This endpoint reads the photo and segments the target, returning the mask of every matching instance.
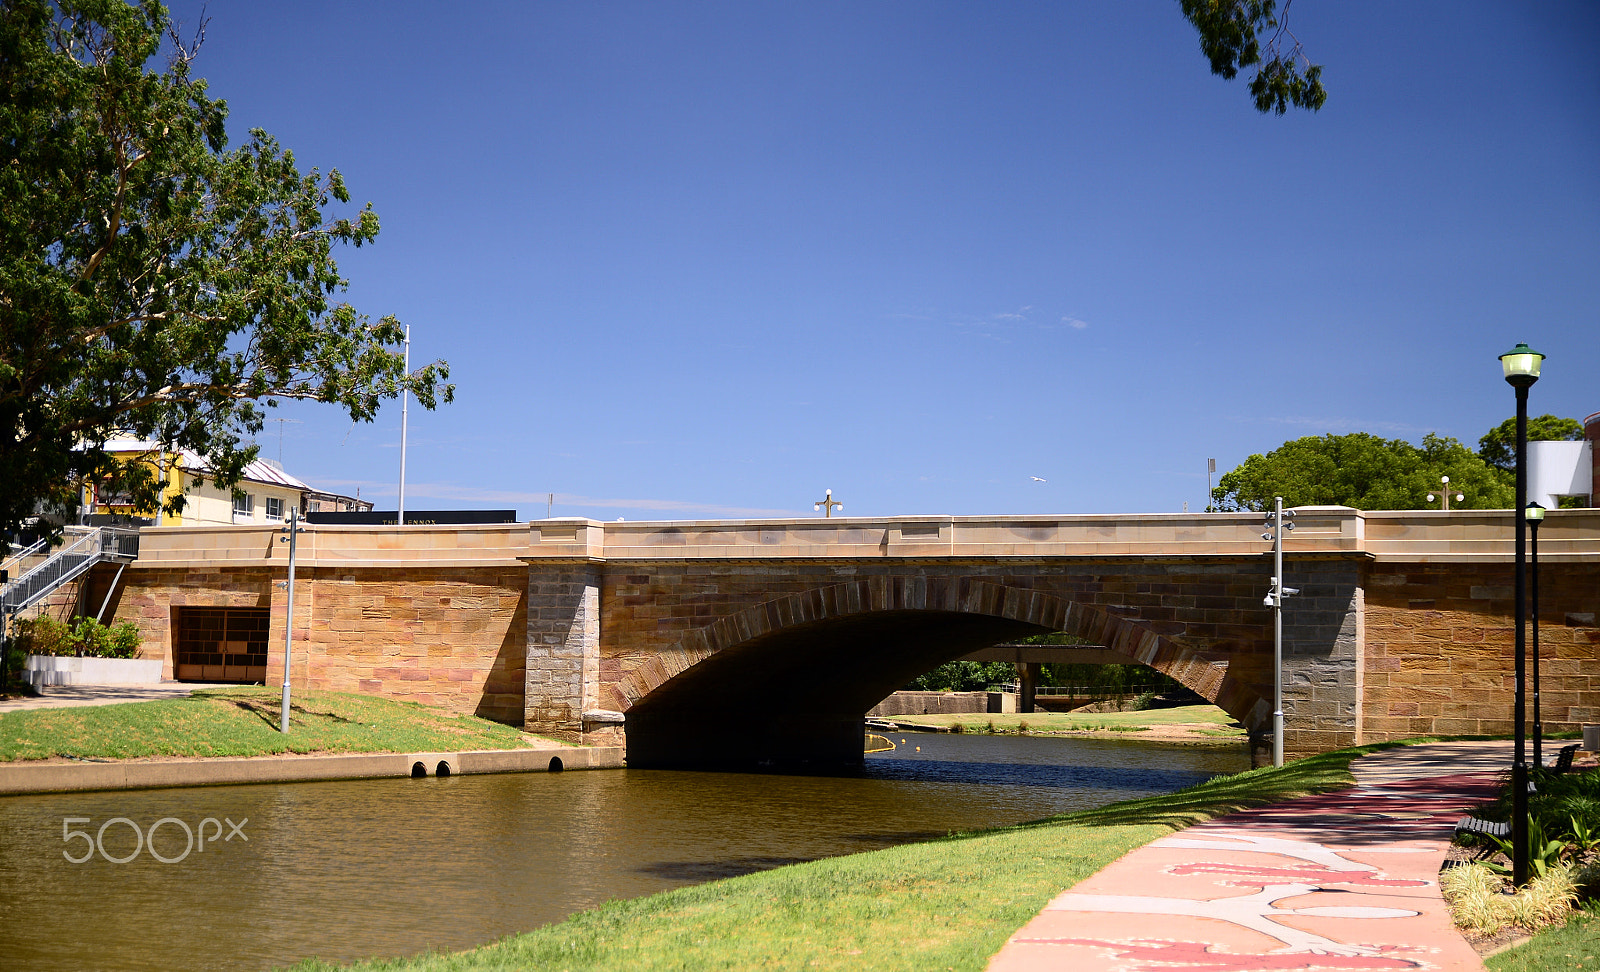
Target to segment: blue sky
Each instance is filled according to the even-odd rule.
[[[358,203],[371,200],[384,226],[377,245],[338,256],[355,307],[413,325],[413,362],[448,359],[458,400],[432,413],[410,409],[408,509],[515,507],[523,519],[546,514],[630,520],[806,515],[830,486],[849,515],[1140,513],[1204,508],[1208,456],[1223,470],[1296,436],[1363,431],[1415,441],[1431,430],[1470,444],[1514,409],[1495,357],[1520,340],[1549,355],[1531,409],[1579,418],[1600,409],[1600,5],[1581,3],[1295,1],[1291,24],[1323,71],[1330,98],[1319,114],[1258,115],[1244,85],[1212,76],[1175,2],[583,3],[260,3],[214,0],[198,71],[229,104],[233,137],[260,126],[293,150],[302,167],[339,168]],[[359,426],[330,406],[286,405],[262,437],[263,451],[309,482],[395,505],[400,407]],[[199,4],[176,3],[175,16],[193,24]]]

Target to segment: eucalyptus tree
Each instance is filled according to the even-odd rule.
[[[1275,0],[1179,0],[1183,15],[1195,26],[1200,36],[1201,46],[1213,73],[1228,79],[1235,78],[1241,68],[1256,66],[1256,72],[1248,86],[1257,110],[1283,115],[1290,105],[1314,111],[1321,109],[1327,96],[1321,80],[1322,66],[1311,63],[1298,38],[1288,27],[1288,11],[1293,0],[1285,0],[1280,9]]]
[[[373,320],[339,299],[346,286],[332,255],[336,246],[371,244],[380,226],[370,205],[354,210],[338,170],[300,172],[293,155],[260,129],[230,149],[225,127],[227,108],[191,70],[205,24],[185,43],[162,6],[152,0],[5,0],[0,10],[0,327],[0,531],[12,532],[44,503],[72,505],[77,487],[93,480],[130,495],[138,508],[153,510],[163,501],[146,465],[118,462],[102,448],[109,437],[129,435],[203,454],[218,485],[231,487],[256,452],[248,439],[262,427],[263,409],[293,398],[339,405],[355,420],[371,421],[382,401],[408,390],[429,409],[454,396],[443,361],[407,373],[401,351],[404,327],[391,316]],[[165,503],[181,510],[182,496]]]

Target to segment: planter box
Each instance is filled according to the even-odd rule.
[[[163,664],[160,659],[124,659],[36,655],[27,655],[23,674],[24,680],[37,687],[56,685],[131,685],[160,683]]]

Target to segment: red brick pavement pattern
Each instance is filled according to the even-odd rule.
[[[1034,920],[1016,933],[989,964],[989,972],[1134,972],[1268,970],[1439,970],[1482,972],[1480,958],[1454,928],[1438,887],[1438,873],[1461,809],[1492,797],[1493,773],[1417,779],[1357,787],[1220,818],[1145,845],[1052,900]]]

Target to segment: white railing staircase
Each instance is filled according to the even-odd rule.
[[[130,528],[99,527],[63,547],[16,579],[8,582],[0,590],[0,610],[9,615],[26,609],[61,587],[83,575],[98,563],[111,562],[119,564],[119,571],[138,556],[139,530]]]

